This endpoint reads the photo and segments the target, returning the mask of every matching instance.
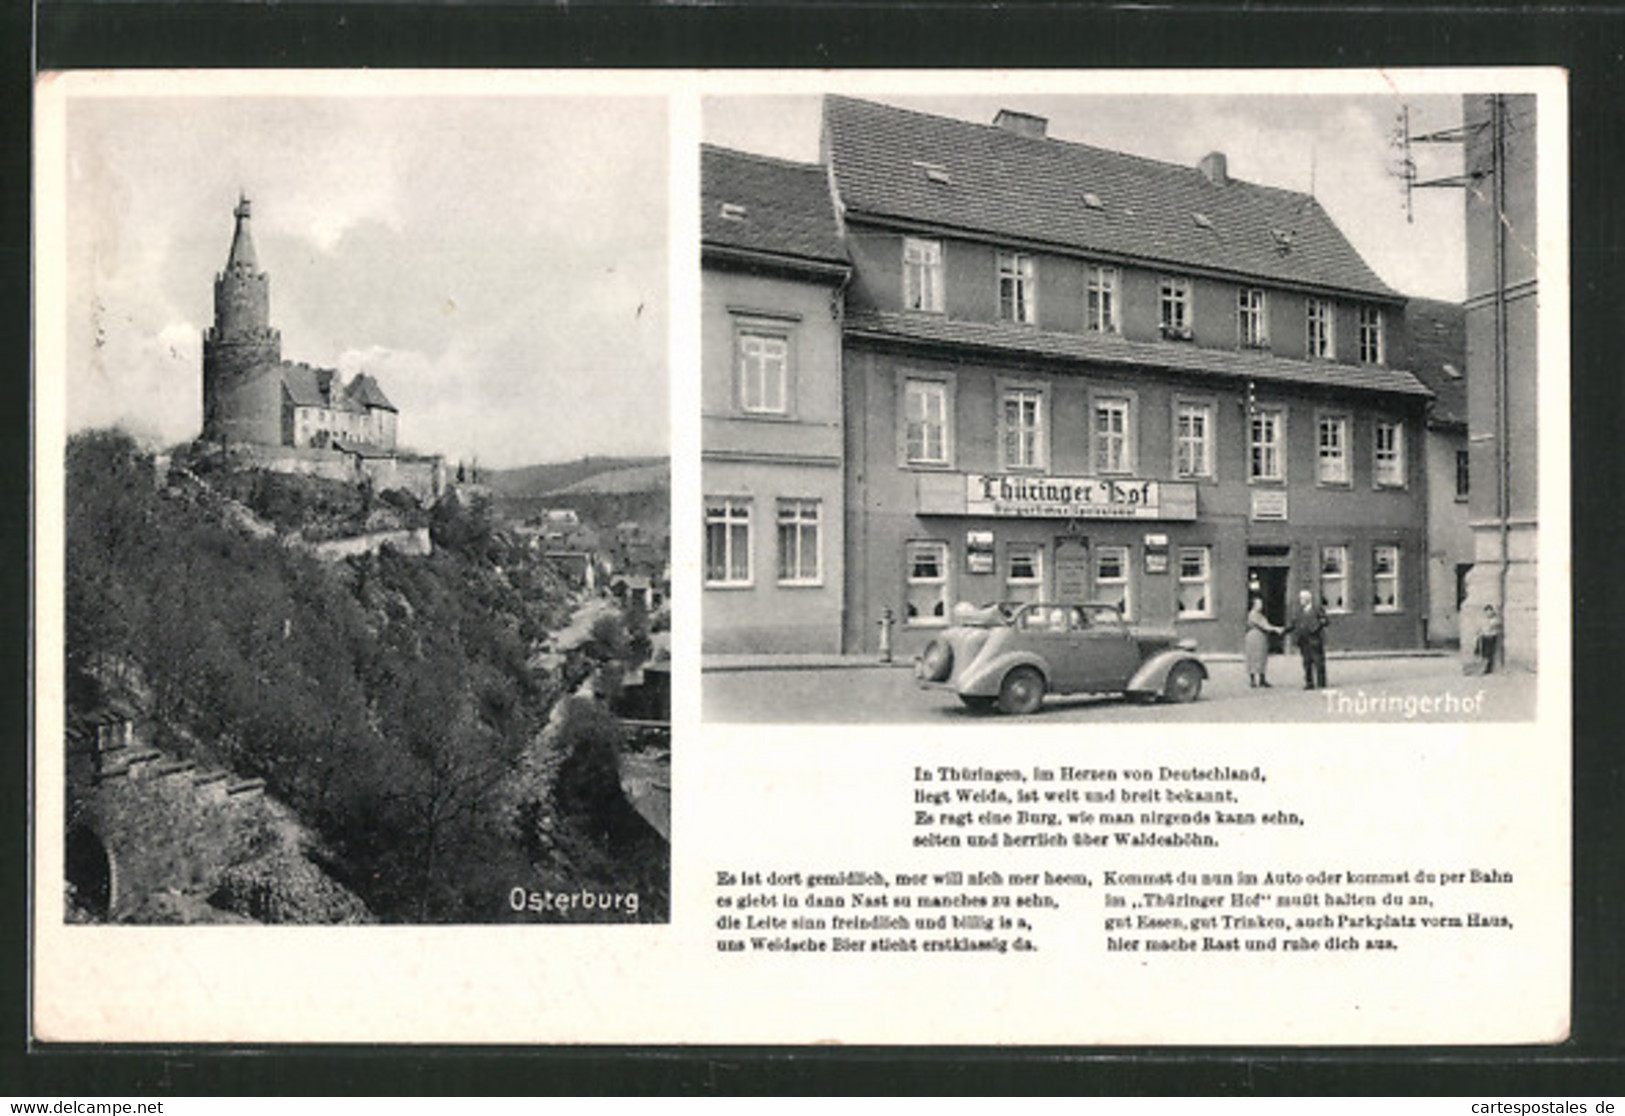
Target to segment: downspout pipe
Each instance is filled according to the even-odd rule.
[[[1509,362],[1507,350],[1506,175],[1505,131],[1506,115],[1504,98],[1497,94],[1492,97],[1494,200],[1495,237],[1494,242],[1495,288],[1494,301],[1496,412],[1497,515],[1499,540],[1498,609],[1502,626],[1499,654],[1504,659],[1508,642],[1507,591],[1510,554],[1509,538],[1511,510],[1509,432]]]

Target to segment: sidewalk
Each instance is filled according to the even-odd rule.
[[[882,662],[875,653],[855,654],[786,653],[777,654],[708,654],[702,656],[701,672],[781,671],[884,669],[913,669],[913,656],[898,655],[891,663]],[[1433,659],[1458,657],[1458,651],[1446,648],[1386,649],[1328,651],[1328,661],[1376,659]],[[1213,664],[1243,662],[1241,652],[1197,652],[1203,662]]]

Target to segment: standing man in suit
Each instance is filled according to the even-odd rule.
[[[1287,628],[1294,636],[1302,659],[1306,689],[1326,688],[1327,684],[1324,631],[1329,622],[1326,612],[1314,599],[1313,593],[1307,588],[1299,591],[1298,605]]]

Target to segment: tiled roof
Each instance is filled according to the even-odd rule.
[[[1431,391],[1410,372],[1386,366],[1295,360],[1252,351],[1210,349],[1178,342],[1135,342],[1110,334],[1045,331],[1022,325],[958,321],[932,315],[869,311],[849,313],[845,325],[848,336],[915,342],[1139,368],[1151,368],[1269,382],[1419,396],[1428,396]]]
[[[1405,326],[1408,363],[1415,373],[1436,395],[1431,418],[1434,422],[1450,425],[1464,425],[1467,421],[1465,310],[1460,304],[1426,299],[1411,299],[1406,305]]]
[[[802,164],[705,145],[701,150],[702,240],[705,246],[726,247],[844,266],[846,259],[823,166]]]
[[[315,367],[302,363],[284,362],[275,366],[280,372],[283,384],[295,406],[308,406],[361,412],[366,409],[340,392],[332,391],[340,375],[335,370]]]
[[[346,389],[346,393],[351,399],[365,407],[386,409],[392,411],[397,410],[384,393],[375,377],[359,372]]]
[[[1388,299],[1400,297],[1372,271],[1317,202],[1306,194],[1237,181],[1215,184],[1197,169],[1050,138],[1027,138],[997,126],[977,124],[831,95],[824,104],[827,149],[842,206],[849,217],[865,215],[1117,258],[1188,267]]]

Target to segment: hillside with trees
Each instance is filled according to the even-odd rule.
[[[495,472],[484,478],[494,494],[494,502],[502,515],[514,520],[527,520],[549,509],[574,509],[583,520],[605,529],[626,521],[638,523],[649,538],[665,538],[670,530],[670,460],[663,458],[586,457],[576,461]]]
[[[336,482],[255,474],[210,477],[180,452],[167,482],[129,438],[115,431],[76,434],[67,450],[65,610],[69,718],[117,702],[134,708],[163,752],[256,779],[315,836],[318,866],[385,922],[476,922],[592,918],[582,912],[515,912],[509,900],[512,889],[638,893],[641,922],[667,917],[669,851],[663,838],[628,804],[616,776],[618,725],[597,701],[573,695],[628,648],[614,615],[575,647],[552,642],[583,603],[544,560],[507,539],[484,506],[450,493],[429,508],[401,494],[378,495]],[[306,530],[319,537],[378,527],[428,527],[434,552],[414,557],[387,549],[324,563],[288,540]],[[625,910],[601,915],[624,922]]]

